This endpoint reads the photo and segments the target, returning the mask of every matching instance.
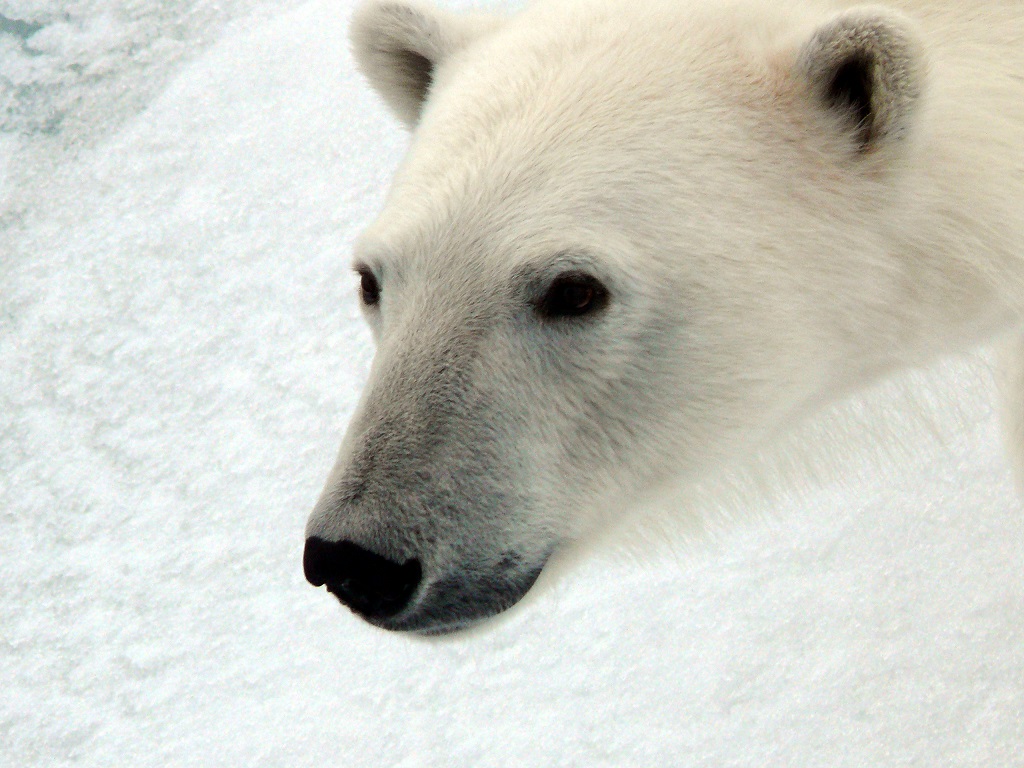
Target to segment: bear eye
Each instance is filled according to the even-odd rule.
[[[372,306],[378,304],[380,300],[380,286],[376,277],[368,267],[361,266],[356,269],[360,277],[360,296],[363,303],[368,306]]]
[[[609,297],[607,289],[597,278],[584,272],[570,271],[558,275],[552,282],[536,306],[537,312],[541,317],[554,319],[581,316],[599,311],[607,305]]]

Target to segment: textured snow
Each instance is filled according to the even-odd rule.
[[[921,407],[939,412],[956,400],[958,430],[937,441],[922,420],[906,419],[894,389],[875,394],[875,419],[891,420],[901,448],[889,462],[852,451],[825,480],[783,493],[716,537],[690,538],[639,559],[599,552],[503,622],[474,635],[433,642],[375,631],[303,581],[300,564],[304,521],[327,473],[373,352],[355,304],[347,249],[378,206],[407,139],[353,72],[344,33],[350,2],[0,1],[0,763],[4,766],[716,766],[1024,766],[1024,518],[1001,453],[982,362],[941,365]]]

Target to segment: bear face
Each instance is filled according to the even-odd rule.
[[[908,293],[901,232],[910,216],[902,197],[924,85],[923,56],[912,24],[894,12],[868,7],[834,15],[808,8],[590,0],[534,6],[512,19],[453,15],[402,0],[365,5],[353,22],[354,49],[368,78],[414,135],[383,212],[356,243],[355,260],[363,307],[378,347],[370,378],[307,530],[306,573],[369,621],[387,629],[440,633],[460,629],[510,607],[528,591],[550,556],[671,483],[697,481],[764,443],[828,398],[904,361],[915,319],[899,315]]]

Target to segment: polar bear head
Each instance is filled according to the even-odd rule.
[[[529,589],[550,556],[667,485],[699,479],[761,444],[827,397],[891,363],[889,343],[900,330],[892,311],[906,289],[890,255],[897,199],[921,110],[924,66],[914,27],[899,14],[873,6],[837,13],[779,9],[769,2],[688,3],[684,0],[569,0],[533,6],[513,17],[450,14],[410,0],[372,0],[352,20],[354,52],[367,78],[412,133],[411,146],[380,216],[357,241],[354,260],[362,305],[378,346],[369,381],[307,528],[306,575],[381,628],[442,634],[507,609]]]

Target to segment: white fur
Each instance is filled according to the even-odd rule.
[[[512,551],[531,563],[606,524],[661,487],[699,483],[728,463],[763,450],[812,412],[893,370],[921,364],[1020,326],[1024,301],[1024,11],[1018,3],[896,2],[887,7],[770,0],[548,0],[509,18],[458,17],[400,0],[375,0],[358,12],[352,37],[363,70],[414,134],[383,213],[359,241],[356,258],[381,277],[382,304],[367,311],[379,345],[371,382],[307,531],[331,540],[350,539],[394,559],[422,558],[427,576],[474,568]],[[543,282],[568,266],[595,274],[610,288],[611,302],[601,317],[556,326],[538,322],[528,307],[526,275]],[[848,58],[868,57],[869,120],[859,123],[830,78]],[[1011,454],[1024,462],[1024,366],[1017,363],[1004,376]],[[373,498],[349,505],[338,487],[369,482]],[[431,518],[440,497],[451,511]],[[420,70],[408,77],[409,50]]]

